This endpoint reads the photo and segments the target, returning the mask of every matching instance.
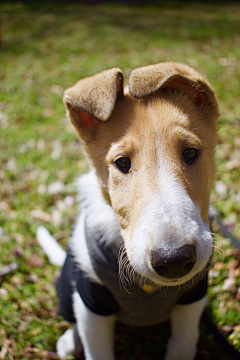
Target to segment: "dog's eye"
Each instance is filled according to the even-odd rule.
[[[126,157],[119,157],[118,159],[114,161],[115,166],[122,172],[124,173],[128,173],[131,167],[131,163],[130,159],[129,159]]]
[[[186,148],[183,152],[183,157],[185,162],[186,162],[190,165],[196,161],[198,157],[198,150],[194,148]]]

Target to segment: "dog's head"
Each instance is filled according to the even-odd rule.
[[[134,69],[130,75],[128,88],[123,92],[123,75],[121,70],[116,68],[102,72],[94,76],[81,80],[65,92],[64,99],[69,117],[85,146],[86,151],[96,171],[104,197],[114,210],[119,223],[130,263],[137,273],[160,285],[176,285],[185,283],[205,268],[211,256],[213,244],[208,224],[208,213],[210,193],[214,178],[214,151],[217,137],[216,124],[218,116],[218,108],[216,96],[211,86],[205,77],[186,65],[170,62]]]

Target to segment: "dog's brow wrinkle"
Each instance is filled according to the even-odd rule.
[[[165,167],[165,163],[161,147],[161,140],[159,135],[158,134],[158,125],[157,127],[158,120],[155,113],[154,112],[150,101],[147,102],[148,106],[148,109],[152,119],[154,125],[155,131],[154,130],[155,135],[155,139],[156,149],[157,156],[159,169],[164,169]]]

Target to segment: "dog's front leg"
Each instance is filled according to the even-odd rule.
[[[200,300],[188,305],[176,305],[171,314],[171,330],[172,334],[167,347],[167,352],[164,360],[194,360],[197,350],[197,344],[199,336],[199,322],[204,308],[206,304],[206,299],[204,298]]]
[[[115,315],[107,316],[101,316],[94,313],[86,307],[79,294],[76,291],[73,295],[73,300],[75,316],[77,321],[77,326],[78,332],[80,336],[83,347],[86,360],[114,360],[114,335]]]

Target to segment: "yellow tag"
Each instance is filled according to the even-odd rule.
[[[142,290],[143,290],[148,293],[150,293],[150,294],[154,292],[155,290],[153,286],[154,285],[149,284],[145,284],[142,286]]]

